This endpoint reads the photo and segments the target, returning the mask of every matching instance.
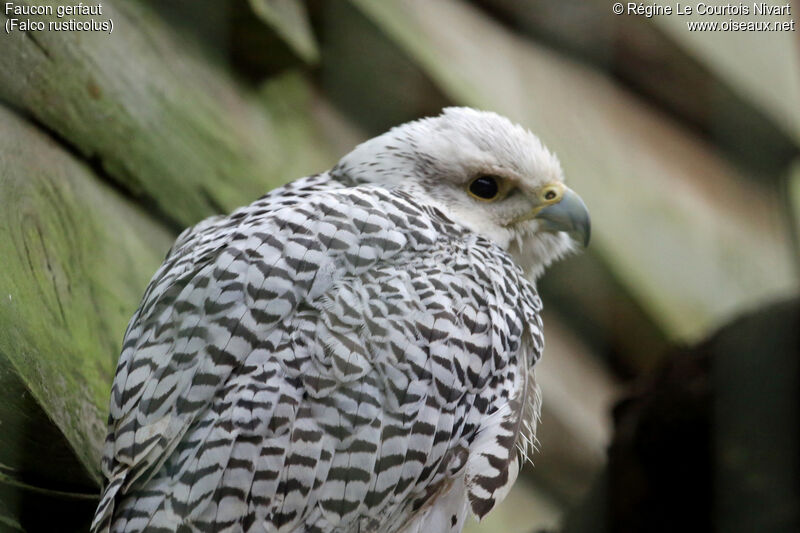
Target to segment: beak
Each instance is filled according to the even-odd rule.
[[[591,230],[589,211],[580,196],[569,188],[565,188],[561,201],[541,209],[534,217],[541,222],[541,227],[547,231],[561,231],[566,232],[584,246],[588,246]]]

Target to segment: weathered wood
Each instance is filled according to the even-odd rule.
[[[217,63],[222,69],[234,72],[237,77],[246,82],[259,82],[286,70],[306,66],[317,61],[315,41],[309,31],[307,44],[300,44],[298,40],[304,40],[302,26],[308,25],[304,11],[298,11],[296,21],[289,20],[292,15],[276,14],[270,22],[256,12],[250,0],[169,0],[132,0],[148,7],[173,31],[182,34],[177,40],[188,41],[201,50],[204,60]],[[271,2],[267,1],[265,9],[271,9]],[[291,5],[296,0],[287,0]],[[293,41],[301,47],[294,46]],[[292,42],[286,39],[291,36]]]
[[[607,0],[477,0],[478,4],[512,29],[588,63],[620,79],[645,99],[669,112],[672,117],[687,123],[725,152],[726,156],[771,179],[779,178],[798,149],[797,139],[760,105],[759,98],[748,93],[736,81],[723,74],[708,60],[686,45],[688,38],[687,21],[708,20],[708,16],[694,15],[651,17],[614,14]],[[786,90],[796,66],[773,72],[763,72],[794,52],[782,46],[778,48],[778,58],[774,57],[775,46],[762,47],[763,39],[751,33],[728,32],[737,46],[746,45],[750,61],[755,55],[758,64],[755,70],[728,47],[718,51],[731,56],[736,65],[750,72],[761,70],[763,75],[757,88],[762,93],[784,91],[782,105],[795,108],[796,95]],[[674,32],[668,32],[657,18],[668,18],[677,25]],[[714,32],[694,32],[703,44]],[[778,78],[776,87],[772,87],[774,77]]]
[[[305,4],[302,0],[248,0],[249,4],[258,17],[268,25],[288,43],[301,58],[310,63],[317,61],[319,57],[319,52],[311,29]]]
[[[328,97],[370,135],[378,135],[395,126],[422,116],[434,115],[451,102],[404,51],[386,45],[386,37],[383,32],[358,20],[354,7],[347,2],[324,2],[320,16],[320,20],[324,61],[320,65],[319,82]]]
[[[278,134],[279,149],[283,152],[272,164],[270,172],[275,178],[276,186],[297,178],[329,169],[361,140],[361,133],[344,117],[335,112],[326,98],[318,93],[303,73],[296,71],[290,71],[272,78],[259,86],[258,101],[263,107],[272,127]],[[256,198],[248,198],[247,204]]]
[[[241,88],[225,71],[208,62],[149,9],[135,2],[103,1],[103,17],[114,20],[114,33],[54,31],[2,34],[3,52],[0,56],[0,99],[32,116],[89,160],[101,171],[179,225],[187,225],[215,212],[226,211],[248,202],[286,180],[296,177],[278,173],[286,161],[303,162],[308,155],[325,147],[284,141],[284,132],[274,125],[255,93]],[[307,120],[299,108],[297,120]],[[6,15],[0,15],[0,23],[5,23]]]
[[[614,373],[623,378],[629,378],[647,373],[655,367],[669,348],[670,344],[663,329],[644,308],[642,304],[597,255],[590,246],[589,250],[550,266],[538,284],[539,290],[547,310],[555,310],[564,322],[569,324],[573,334],[586,344],[588,351],[600,355]]]
[[[73,506],[91,497],[99,485],[99,462],[109,390],[124,329],[148,281],[175,236],[94,176],[90,169],[25,120],[0,105],[0,237],[0,389],[4,393],[0,409],[0,484],[7,493],[9,482],[16,486],[19,508],[0,510],[17,521],[26,513],[35,520],[37,497],[62,499],[63,493],[73,493]]]
[[[792,234],[792,241],[795,254],[795,265],[798,275],[800,275],[800,159],[796,159],[790,168],[786,180],[786,197],[788,205],[788,216]]]
[[[409,55],[453,101],[499,111],[535,130],[563,161],[569,181],[580,190],[592,212],[595,228],[592,247],[671,338],[683,340],[697,338],[739,310],[797,290],[785,228],[781,225],[780,204],[774,192],[748,184],[738,172],[719,157],[700,139],[662,118],[605,77],[515,37],[462,2],[443,0],[438,2],[350,0],[398,46]],[[350,89],[358,94],[356,83]]]
[[[768,0],[747,4],[750,14],[746,16],[714,15],[705,15],[652,17],[651,23],[665,31],[673,40],[704,64],[718,76],[726,80],[734,90],[756,104],[800,146],[800,50],[797,43],[797,12],[779,15],[755,15],[755,5],[784,6],[789,3],[784,0]],[[742,21],[780,23],[789,22],[794,19],[794,30],[741,32],[737,31],[687,31],[687,20],[714,22],[721,24],[731,20]]]
[[[566,327],[554,313],[545,313],[546,346],[542,359],[537,365],[536,376],[544,399],[542,415],[537,437],[541,444],[540,449],[533,457],[533,468],[526,472],[562,502],[574,504],[586,493],[592,481],[604,466],[606,449],[611,437],[611,409],[620,394],[620,387],[594,354],[576,338],[575,332]]]

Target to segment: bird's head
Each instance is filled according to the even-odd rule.
[[[529,131],[494,113],[454,107],[444,109],[441,115],[406,123],[360,145],[341,160],[332,172],[336,176],[358,183],[405,188],[440,208],[454,220],[512,253],[529,276],[538,277],[550,263],[576,248],[576,244],[587,246],[590,233],[589,214],[581,198],[564,184],[563,173],[558,159]]]

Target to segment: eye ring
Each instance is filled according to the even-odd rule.
[[[469,183],[468,188],[469,194],[475,198],[482,201],[495,201],[500,195],[501,189],[500,180],[502,179],[496,176],[487,174],[478,176]]]

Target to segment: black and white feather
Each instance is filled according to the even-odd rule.
[[[562,178],[558,162],[534,136],[495,114],[455,108],[438,117],[407,124],[358,147],[329,172],[297,180],[224,217],[213,217],[182,233],[154,277],[128,327],[111,394],[109,423],[102,468],[107,482],[93,525],[93,532],[274,532],[458,532],[469,514],[483,518],[508,492],[534,433],[540,403],[532,368],[543,350],[541,303],[532,280],[547,264],[573,248],[567,234],[538,231],[536,219],[509,226],[502,217],[518,216],[516,203],[506,215],[465,195],[464,186],[478,171],[526,182],[525,191]]]

